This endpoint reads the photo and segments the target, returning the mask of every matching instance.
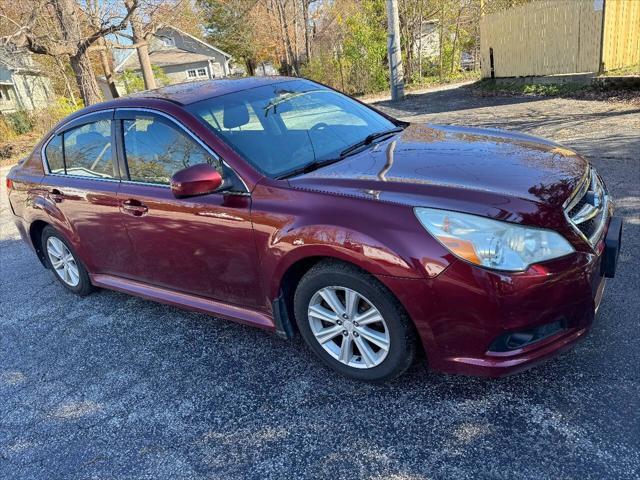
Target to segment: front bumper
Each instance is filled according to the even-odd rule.
[[[507,274],[479,268],[462,261],[455,262],[436,278],[428,280],[403,279],[379,277],[404,305],[417,328],[430,366],[433,370],[450,373],[495,377],[507,375],[523,370],[565,351],[585,336],[595,318],[605,288],[605,273],[611,271],[611,258],[618,258],[620,227],[611,228],[594,253],[578,252],[564,258],[531,267],[526,273]],[[492,346],[497,339],[510,332],[530,331],[543,325],[562,324],[562,329],[524,346],[504,351],[493,351]],[[615,251],[607,253],[607,247],[616,244]],[[620,225],[612,221],[611,225]]]

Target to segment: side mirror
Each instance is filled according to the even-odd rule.
[[[196,196],[211,193],[219,189],[223,182],[222,176],[213,166],[206,164],[197,164],[178,171],[171,178],[171,188],[172,192],[176,198],[182,198]]]

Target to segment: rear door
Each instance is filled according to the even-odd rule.
[[[119,151],[123,180],[119,195],[120,215],[134,249],[136,270],[132,277],[149,284],[234,304],[254,307],[264,303],[257,279],[257,256],[250,217],[251,196],[238,176],[212,151],[172,118],[152,111],[121,109],[116,112]],[[209,163],[218,169],[229,187],[227,191],[190,198],[178,199],[173,196],[169,186],[171,176],[179,170],[198,163]]]
[[[57,228],[63,232],[92,273],[105,273],[120,274],[129,261],[130,245],[119,214],[117,194],[120,182],[115,153],[115,133],[113,125],[113,110],[107,110],[83,116],[62,127],[49,141],[44,150],[45,175],[43,186],[52,206],[50,215]]]

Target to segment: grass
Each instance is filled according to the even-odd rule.
[[[611,70],[604,73],[603,76],[640,76],[640,64],[632,66]]]
[[[474,85],[475,89],[482,93],[487,93],[540,96],[562,96],[585,92],[592,90],[591,84],[575,83],[551,84],[539,84],[533,83],[525,84],[518,82],[509,83],[505,82],[497,82],[490,80],[483,80]]]

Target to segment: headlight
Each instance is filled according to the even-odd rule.
[[[532,264],[568,255],[575,251],[566,239],[554,231],[526,227],[473,215],[443,210],[418,207],[414,209],[417,217],[426,230],[455,255],[474,264],[494,269],[508,271],[524,271]]]

